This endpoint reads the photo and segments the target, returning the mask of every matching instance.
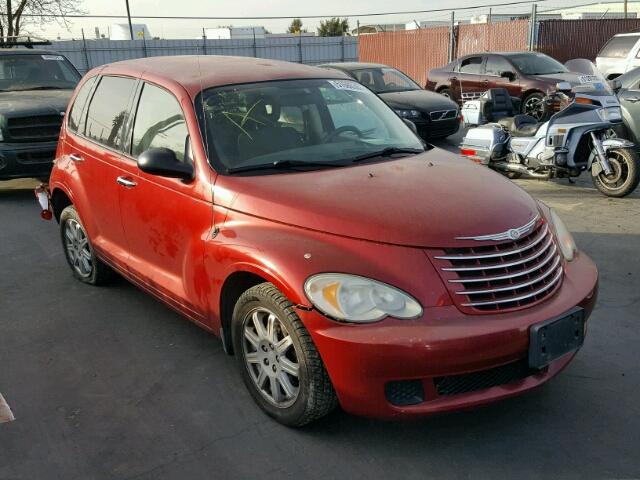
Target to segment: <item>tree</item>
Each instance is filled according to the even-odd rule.
[[[325,37],[330,36],[341,36],[348,32],[349,28],[348,19],[346,18],[342,19],[335,17],[320,22],[320,25],[317,30],[319,36]]]
[[[305,33],[307,29],[303,29],[302,26],[303,24],[300,18],[294,18],[291,23],[287,31],[287,33],[294,34],[298,34]]]
[[[86,13],[78,7],[82,0],[0,0],[0,37],[15,37],[25,33],[25,28],[31,25],[40,25],[49,22],[53,19],[62,26],[69,28],[69,23],[66,16],[73,14],[81,14]],[[7,39],[7,43],[11,43],[16,40]]]

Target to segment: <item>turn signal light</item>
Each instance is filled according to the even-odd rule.
[[[477,154],[476,150],[473,149],[461,148],[461,154],[465,156],[474,156]]]

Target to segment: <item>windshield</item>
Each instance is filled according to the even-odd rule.
[[[352,73],[360,83],[366,86],[376,93],[413,90],[420,89],[420,86],[403,73],[393,68],[371,68],[367,69],[361,69],[353,71]]]
[[[217,169],[228,172],[235,170],[246,170],[254,166],[301,163],[316,167],[345,165],[384,150],[389,152],[401,149],[423,151],[424,147],[419,139],[389,107],[373,93],[353,80],[301,80],[275,81],[213,88],[203,91],[195,102],[209,158]]]
[[[607,81],[594,64],[590,60],[584,59],[574,59],[566,62],[565,65],[568,70],[579,74],[578,83],[572,89],[574,93],[583,93],[591,95],[614,95]]]
[[[80,79],[80,75],[65,57],[58,55],[17,54],[0,55],[0,91],[36,90],[41,89],[74,89]]]
[[[561,73],[566,73],[568,70],[559,62],[543,54],[537,53],[528,53],[524,54],[507,55],[507,58],[509,58],[518,70],[525,75],[543,75]]]
[[[598,54],[597,57],[616,58],[623,58],[627,56],[629,52],[635,45],[640,37],[639,35],[625,35],[621,36],[614,36],[608,41]]]

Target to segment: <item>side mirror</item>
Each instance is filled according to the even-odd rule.
[[[513,81],[515,78],[516,77],[514,72],[508,71],[503,71],[500,73],[500,77],[505,78],[506,78],[510,81]]]
[[[141,171],[151,174],[164,177],[177,178],[185,180],[192,180],[194,177],[194,170],[193,165],[178,160],[174,151],[166,148],[152,148],[141,153],[137,160],[137,164]]]
[[[405,118],[403,118],[404,123],[417,135],[418,133],[417,128],[414,122]]]
[[[622,82],[618,79],[613,79],[608,82],[611,88],[614,92],[614,93],[618,93],[622,88]]]
[[[568,82],[560,82],[556,84],[556,87],[557,91],[564,92],[571,91],[572,89],[572,85]]]

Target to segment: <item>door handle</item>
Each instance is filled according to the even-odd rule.
[[[640,101],[640,97],[632,97],[624,98],[623,96],[623,99],[627,101],[632,103],[636,103],[636,102]]]
[[[127,188],[132,188],[138,185],[137,184],[137,183],[126,177],[122,176],[118,177],[117,178],[117,183],[126,187]]]
[[[84,158],[81,156],[77,154],[73,153],[72,152],[69,156],[70,159],[75,162],[80,162],[84,161]]]

